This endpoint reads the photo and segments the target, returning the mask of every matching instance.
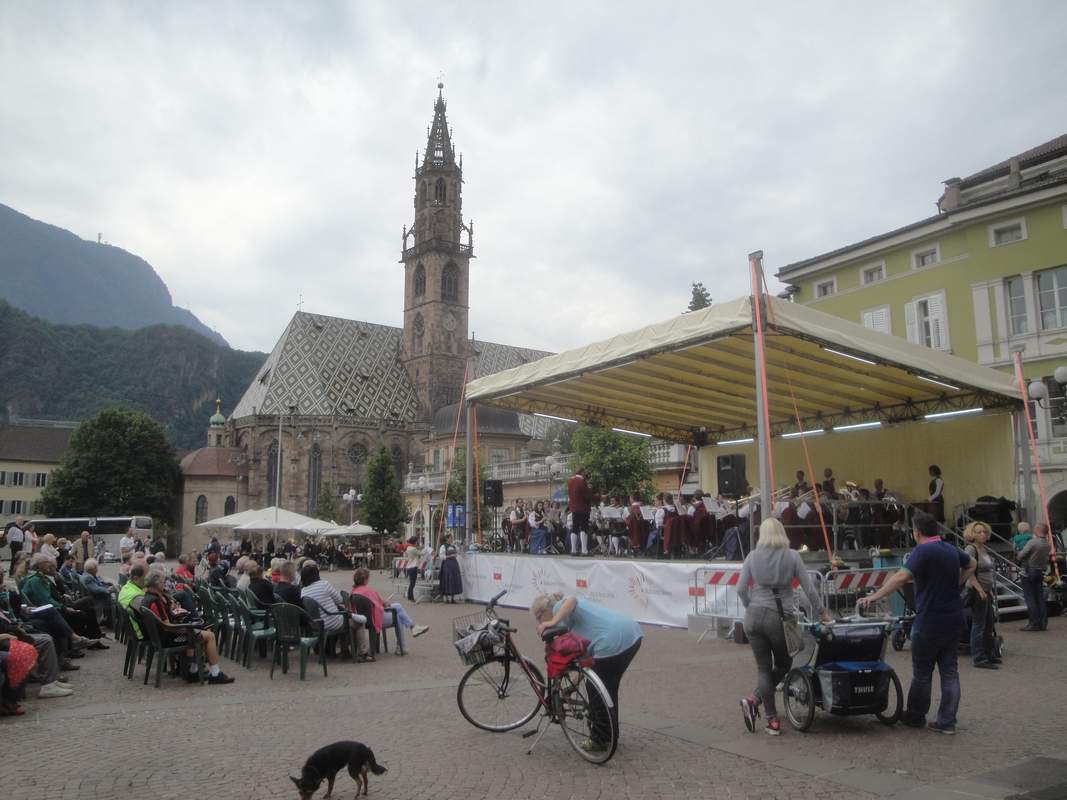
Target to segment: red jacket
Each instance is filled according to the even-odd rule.
[[[583,476],[576,474],[567,482],[570,513],[587,513],[591,511],[592,492],[588,484]]]

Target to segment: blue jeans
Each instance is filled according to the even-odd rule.
[[[1029,618],[1029,626],[1043,630],[1047,627],[1047,611],[1044,581],[1044,571],[1038,570],[1029,570],[1022,580],[1025,600]]]
[[[955,725],[961,692],[960,687],[957,652],[960,634],[959,628],[953,625],[948,632],[931,635],[918,631],[912,638],[912,651],[913,677],[908,694],[905,720],[924,721],[931,704],[933,670],[936,665],[940,676],[941,698],[936,720],[939,725]]]

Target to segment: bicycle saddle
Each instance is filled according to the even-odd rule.
[[[540,636],[544,642],[548,643],[569,630],[567,626],[563,625],[557,625],[545,629]]]

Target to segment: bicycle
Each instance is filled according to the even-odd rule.
[[[526,752],[530,755],[552,723],[559,725],[572,748],[585,760],[595,764],[603,764],[612,758],[618,746],[618,728],[612,712],[614,706],[606,688],[591,667],[592,656],[577,654],[557,676],[546,681],[535,663],[520,653],[511,635],[516,632],[507,619],[496,617],[495,605],[507,591],[502,591],[489,602],[484,614],[467,615],[453,620],[455,642],[476,637],[476,645],[465,652],[457,646],[462,660],[471,666],[461,679],[457,691],[457,703],[464,718],[477,728],[496,733],[515,730],[531,722],[540,710],[542,715],[535,730],[524,733],[523,738],[537,737]],[[568,630],[563,626],[555,626],[542,632],[542,640],[549,643]]]

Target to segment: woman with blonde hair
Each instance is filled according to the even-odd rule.
[[[745,608],[744,631],[749,640],[757,665],[757,689],[740,701],[746,728],[755,733],[755,721],[763,705],[767,721],[765,732],[771,735],[780,735],[781,729],[775,703],[775,688],[793,665],[785,637],[784,625],[786,614],[795,614],[793,586],[794,580],[798,582],[809,602],[812,615],[818,614],[823,621],[830,621],[801,557],[790,545],[785,529],[779,520],[769,517],[760,524],[757,546],[745,558],[738,583],[738,596]]]
[[[973,581],[969,582],[968,591],[975,592],[971,609],[970,647],[973,664],[976,668],[987,669],[997,669],[1001,659],[994,654],[993,639],[993,595],[995,583],[994,562],[986,543],[990,537],[990,529],[986,523],[979,521],[973,521],[964,529],[964,538],[967,543],[964,551],[974,558],[977,564]]]
[[[643,634],[637,622],[623,614],[583,598],[565,597],[560,593],[538,595],[531,606],[531,612],[539,624],[537,629],[539,636],[546,628],[564,624],[574,633],[591,641],[592,669],[602,681],[614,704],[609,713],[618,729],[619,686],[623,675],[640,648]],[[594,724],[591,738],[581,745],[588,751],[602,751],[610,738],[610,728],[606,722]],[[600,720],[605,711],[599,702],[599,696],[595,692],[591,698],[591,713]]]

